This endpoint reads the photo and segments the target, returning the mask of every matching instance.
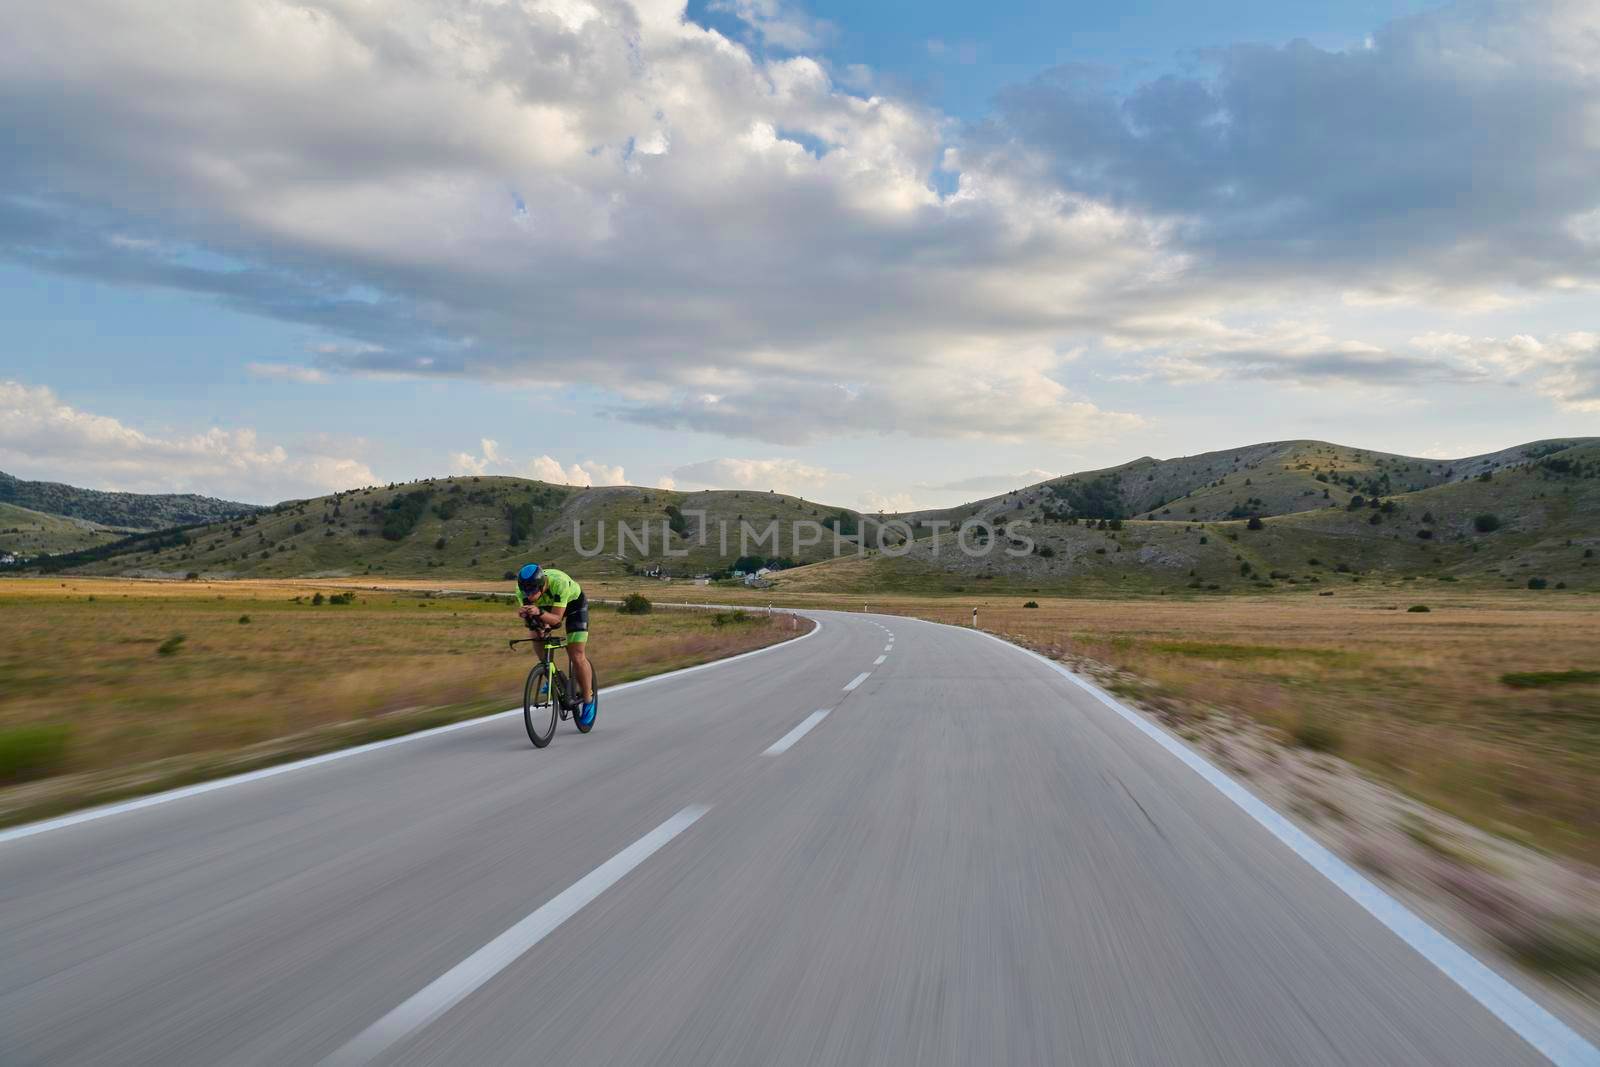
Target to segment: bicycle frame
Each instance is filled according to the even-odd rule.
[[[568,638],[564,636],[549,635],[542,637],[533,637],[525,639],[512,639],[508,641],[509,647],[514,651],[517,645],[525,643],[535,646],[532,650],[539,656],[545,675],[545,692],[551,695],[551,700],[555,699],[555,678],[558,672],[554,652],[567,647]]]

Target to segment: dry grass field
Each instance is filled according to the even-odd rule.
[[[0,820],[8,821],[413,730],[515,705],[532,655],[508,651],[506,639],[524,635],[508,602],[356,590],[351,604],[331,601],[339,589],[294,582],[158,582],[105,579],[20,579],[0,581]],[[712,616],[678,611],[634,617],[595,607],[591,651],[603,686],[767,645],[793,635],[787,624],[760,616],[720,627]]]

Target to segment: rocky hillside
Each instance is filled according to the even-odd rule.
[[[1600,576],[1600,439],[1540,443],[1464,460],[1440,461],[1394,456],[1316,442],[1280,442],[1168,461],[1146,460],[1045,482],[955,509],[898,516],[867,515],[782,494],[745,491],[679,492],[634,487],[574,488],[512,478],[458,477],[376,487],[283,504],[228,521],[140,536],[43,563],[96,573],[223,577],[381,574],[494,578],[531,558],[596,576],[653,571],[680,577],[776,563],[793,582],[919,583],[942,589],[982,580],[1055,588],[1114,583],[1125,588],[1213,590],[1321,583],[1331,575],[1437,575],[1448,579],[1595,587]],[[959,552],[947,527],[935,545],[936,524],[983,518],[995,532],[967,539],[973,553]],[[793,538],[799,520],[809,536]]]
[[[1575,447],[1600,443],[1599,437],[1539,441],[1483,455],[1445,460],[1410,457],[1309,440],[1273,442],[1167,460],[1144,457],[1115,467],[1067,475],[955,508],[918,512],[909,517],[923,520],[980,517],[990,520],[1024,516],[1043,521],[1066,517],[1192,522],[1279,515],[1318,509],[1358,493],[1366,497],[1389,497],[1471,479]]]
[[[155,530],[232,518],[258,511],[259,506],[190,494],[145,494],[91,490],[53,482],[28,481],[0,472],[0,502],[51,515],[84,520],[101,526],[137,530]]]

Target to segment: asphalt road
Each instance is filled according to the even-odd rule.
[[[893,617],[820,613],[822,630],[788,646],[610,694],[589,737],[564,724],[550,749],[532,750],[517,718],[505,717],[199,795],[22,837],[0,837],[0,1064],[532,1063],[551,1064],[1517,1064],[1546,1062],[1523,1037],[1167,749],[1045,664],[978,634]],[[1577,1042],[1565,1062],[1586,1062],[1595,1049]]]

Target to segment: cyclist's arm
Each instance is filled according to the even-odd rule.
[[[566,604],[547,607],[542,607],[525,599],[523,608],[521,612],[529,622],[546,627],[553,627],[560,624],[566,612]]]

